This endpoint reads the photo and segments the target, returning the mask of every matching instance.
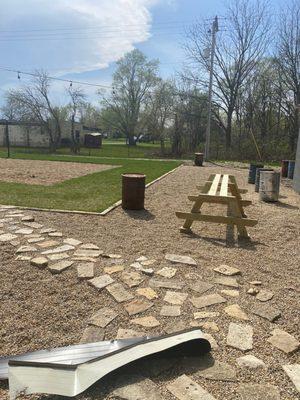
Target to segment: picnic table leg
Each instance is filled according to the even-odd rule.
[[[242,199],[240,193],[239,193],[237,184],[236,180],[234,176],[229,176],[231,183],[230,185],[229,183],[229,187],[232,194],[236,199],[233,203],[233,205],[235,212],[235,216],[239,218],[243,218],[247,216],[244,212],[243,207],[241,201]],[[249,238],[246,227],[245,226],[241,224],[237,224],[237,229],[240,237],[245,238]]]

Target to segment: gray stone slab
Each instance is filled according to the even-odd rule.
[[[69,258],[70,257],[68,253],[59,253],[57,254],[51,254],[47,255],[47,258],[52,261],[57,261]]]
[[[25,235],[29,235],[33,233],[33,229],[25,228],[21,228],[23,229],[16,230],[15,233],[18,234]]]
[[[268,320],[268,321],[273,322],[278,319],[281,315],[281,314],[280,310],[274,308],[268,305],[264,304],[255,304],[251,307],[250,311],[254,314]]]
[[[159,387],[152,381],[150,379],[141,377],[137,377],[130,375],[127,376],[123,376],[121,381],[117,382],[118,389],[117,387],[112,393],[115,398],[126,400],[162,400],[165,399],[161,396]]]
[[[77,275],[79,279],[90,279],[94,277],[94,263],[90,262],[86,262],[88,263],[81,263],[77,265]]]
[[[144,337],[148,335],[144,332],[138,331],[131,329],[127,329],[119,328],[117,332],[116,340],[117,339],[127,339],[129,338]]]
[[[287,354],[293,353],[299,349],[300,345],[299,341],[293,336],[281,329],[276,328],[271,332],[272,336],[266,340],[270,343],[275,347],[284,352]]]
[[[167,389],[179,400],[215,400],[215,398],[208,392],[198,384],[186,375],[182,375],[174,381],[167,385]]]
[[[174,305],[166,305],[162,306],[160,313],[161,316],[172,317],[180,316],[181,314],[181,310],[180,306]]]
[[[267,290],[260,290],[258,294],[256,295],[256,299],[262,302],[264,302],[268,301],[272,299],[274,295],[273,293]]]
[[[48,266],[48,259],[45,257],[39,256],[41,257],[36,257],[31,259],[30,264],[39,268],[44,268]]]
[[[218,294],[210,294],[212,295],[208,295],[199,297],[194,297],[190,299],[190,300],[194,306],[194,307],[198,308],[202,308],[218,304],[225,303],[227,300]]]
[[[192,266],[197,266],[197,263],[192,257],[179,255],[175,254],[166,254],[165,259],[173,263],[177,263],[184,264]]]
[[[292,364],[288,365],[284,365],[282,366],[284,370],[293,383],[297,391],[300,393],[300,364]]]
[[[207,282],[200,280],[198,280],[189,285],[191,289],[199,294],[203,294],[204,293],[214,287],[213,286],[213,285]]]
[[[151,328],[156,327],[160,325],[159,321],[154,317],[152,316],[148,316],[146,317],[141,317],[134,319],[130,321],[131,323],[139,325],[147,328]]]
[[[113,283],[114,281],[111,277],[110,275],[106,274],[99,276],[92,279],[88,280],[88,283],[95,288],[100,290]]]
[[[44,226],[43,225],[35,222],[27,222],[22,225],[24,225],[31,228],[36,229],[40,229]]]
[[[79,240],[72,238],[67,238],[62,241],[64,242],[62,243],[71,245],[75,247],[83,243]]]
[[[187,299],[188,295],[187,293],[176,292],[172,291],[167,291],[165,296],[163,300],[171,304],[176,305],[182,305],[185,301]]]
[[[280,400],[280,393],[277,387],[273,385],[267,384],[242,384],[237,388],[237,392],[239,396],[238,399],[241,400]]]
[[[62,260],[54,264],[49,265],[48,268],[53,274],[57,274],[60,273],[68,268],[73,265],[74,262],[72,261],[66,260]]]
[[[124,306],[124,307],[130,316],[133,315],[135,315],[144,312],[153,306],[153,303],[149,302],[148,300],[142,299],[134,299],[134,300]]]
[[[99,257],[102,253],[103,252],[99,250],[89,249],[83,249],[82,246],[79,250],[78,248],[74,254],[74,257],[90,257],[95,258]]]
[[[264,369],[266,368],[266,364],[261,360],[253,355],[249,355],[251,354],[237,358],[237,360],[236,361],[238,366],[243,368],[254,369]]]
[[[233,304],[224,308],[224,312],[231,317],[241,320],[248,321],[249,319],[247,315],[241,308],[238,304]]]
[[[137,286],[145,280],[145,277],[141,276],[138,272],[134,271],[125,271],[121,274],[120,278],[125,284],[131,288],[131,287],[135,287]]]
[[[99,247],[97,245],[90,243],[86,243],[88,244],[84,244],[79,248],[83,249],[92,250],[99,250]]]
[[[176,289],[180,290],[184,287],[184,283],[178,282],[180,281],[166,280],[161,280],[153,278],[149,280],[149,286],[152,287],[157,288]]]
[[[67,245],[63,245],[52,249],[47,250],[42,252],[41,254],[45,255],[50,254],[54,254],[63,253],[74,249],[74,246]]]
[[[220,276],[222,277],[215,278],[214,282],[221,285],[230,287],[237,288],[239,287],[239,285],[236,279],[228,276]]]
[[[210,380],[221,381],[230,381],[232,382],[237,380],[236,371],[234,367],[229,364],[219,361],[213,358],[211,354],[207,354],[200,357],[190,357],[186,359],[183,365],[187,367],[191,367],[196,370],[195,376],[203,378]]]
[[[23,246],[19,247],[16,251],[16,255],[17,254],[28,252],[36,252],[37,250],[37,248],[33,246]]]
[[[19,237],[13,234],[11,234],[7,233],[9,234],[4,234],[0,235],[0,242],[9,242],[13,240],[18,238]]]
[[[114,283],[106,288],[107,291],[113,296],[116,301],[120,303],[123,302],[128,301],[134,298],[134,297],[124,286],[119,283]]]
[[[253,330],[252,326],[248,325],[242,325],[234,323],[230,323],[227,338],[227,345],[234,348],[238,349],[242,351],[252,350],[253,346]]]
[[[240,270],[234,267],[229,266],[224,264],[223,264],[219,266],[215,268],[214,267],[214,271],[219,273],[223,275],[230,276],[236,275],[241,273]]]
[[[118,313],[112,309],[107,307],[103,307],[92,316],[89,321],[89,324],[104,328],[118,316]]]
[[[142,287],[144,288],[140,288],[136,289],[137,294],[141,296],[145,297],[149,300],[152,300],[158,298],[158,295],[152,288],[148,287]]]
[[[44,248],[48,248],[56,246],[60,245],[59,244],[59,242],[54,240],[46,240],[46,241],[39,243],[38,244],[39,247]]]
[[[93,343],[101,341],[104,339],[105,331],[103,328],[98,328],[100,327],[90,325],[84,330],[80,343],[84,344],[85,343]]]
[[[177,271],[177,269],[175,268],[167,267],[163,267],[163,268],[157,271],[157,274],[164,277],[165,278],[170,278],[174,277]]]
[[[30,215],[28,215],[21,218],[22,223],[23,222],[32,222],[34,221],[34,217]]]

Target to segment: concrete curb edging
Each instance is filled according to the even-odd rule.
[[[119,200],[113,204],[103,211],[101,212],[93,212],[83,211],[69,210],[51,209],[32,207],[21,206],[15,205],[11,205],[11,207],[15,207],[22,210],[41,211],[47,212],[62,213],[69,214],[90,215],[104,216],[106,215],[122,204],[122,200]],[[168,175],[174,172],[181,167],[182,167],[182,164],[162,175],[156,179],[152,181],[145,186],[147,188],[156,183],[164,178]]]

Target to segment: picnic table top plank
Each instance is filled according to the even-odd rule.
[[[215,178],[214,176],[213,182],[210,189],[208,193],[210,195],[216,195],[218,188],[222,175],[220,174],[216,174]]]

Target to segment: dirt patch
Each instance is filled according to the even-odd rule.
[[[68,162],[48,161],[32,160],[6,159],[0,158],[0,181],[11,182],[24,183],[32,185],[43,185],[48,186],[74,178],[98,172],[118,167],[114,165],[83,163]]]
[[[249,382],[275,385],[279,388],[282,400],[295,400],[299,397],[294,387],[283,371],[282,365],[299,362],[299,352],[289,356],[271,346],[267,341],[272,330],[276,328],[284,329],[299,340],[299,276],[300,254],[299,246],[300,228],[300,197],[282,181],[280,202],[272,204],[260,203],[252,185],[247,185],[247,170],[212,167],[182,167],[146,190],[146,211],[126,212],[119,207],[105,217],[34,212],[35,220],[50,228],[56,228],[67,236],[95,244],[108,253],[121,254],[124,260],[122,264],[128,268],[137,257],[144,255],[157,261],[153,266],[156,272],[166,265],[178,268],[174,279],[185,283],[182,292],[189,294],[183,305],[180,318],[161,317],[160,313],[166,289],[155,289],[159,295],[151,308],[140,316],[156,316],[161,325],[153,329],[145,329],[132,324],[123,306],[115,302],[106,290],[97,291],[85,282],[78,284],[75,267],[55,277],[47,270],[42,271],[14,259],[14,249],[8,245],[0,245],[1,266],[0,319],[3,323],[0,330],[0,342],[1,354],[17,353],[49,347],[78,343],[89,318],[96,311],[105,305],[118,311],[119,316],[105,328],[105,339],[115,339],[118,328],[128,328],[143,331],[150,335],[167,332],[171,324],[175,327],[179,322],[187,329],[194,320],[193,315],[196,310],[189,300],[192,296],[199,296],[189,286],[197,280],[213,283],[217,275],[212,269],[223,263],[236,267],[241,270],[239,298],[227,298],[227,305],[238,303],[247,314],[254,331],[254,347],[251,353],[264,361],[269,368],[265,370],[252,371],[237,368],[236,359],[244,354],[240,351],[226,346],[226,338],[230,322],[245,323],[231,318],[224,312],[224,305],[215,305],[206,310],[220,312],[220,316],[214,320],[220,330],[206,331],[214,336],[220,347],[212,353],[213,357],[236,368],[237,382],[210,381],[200,377],[197,372],[180,364],[157,375],[151,375],[138,363],[129,373],[149,376],[162,391],[164,399],[170,400],[174,398],[166,389],[167,384],[181,374],[185,373],[219,399],[233,400],[240,399],[237,390],[240,384]],[[258,226],[247,229],[252,239],[248,241],[238,241],[235,232],[222,225],[197,222],[193,226],[194,235],[180,234],[179,229],[182,222],[175,217],[175,210],[187,211],[192,207],[186,195],[197,193],[196,185],[202,183],[210,173],[234,173],[240,186],[250,190],[244,199],[250,199],[254,203],[245,209],[249,218],[258,218]],[[255,315],[250,311],[258,301],[247,293],[249,281],[262,280],[262,288],[274,292],[274,297],[268,304],[282,311],[282,317],[274,324]],[[114,381],[107,378],[98,383],[77,398],[82,399],[110,399]],[[197,262],[198,266],[172,265],[164,259],[166,252],[192,256]],[[225,207],[212,205],[203,207],[204,212],[224,213]],[[100,258],[96,266],[96,275],[101,275],[109,260]],[[8,398],[7,383],[0,383],[0,399]],[[57,400],[57,396],[37,396],[23,398]],[[218,293],[227,287],[215,285],[209,293]],[[148,287],[150,277],[146,277],[140,287]],[[112,277],[120,282],[120,273]],[[133,295],[136,288],[129,289]],[[117,378],[123,375],[118,372]]]

